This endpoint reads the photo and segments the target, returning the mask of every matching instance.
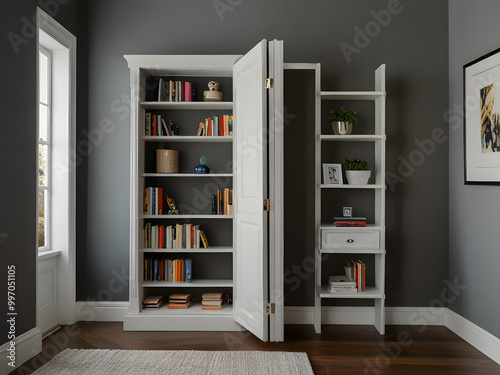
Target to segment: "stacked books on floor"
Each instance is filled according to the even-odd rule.
[[[207,310],[221,310],[222,308],[222,299],[223,293],[221,292],[218,292],[214,293],[204,293],[202,296],[202,309]]]
[[[164,296],[162,295],[158,295],[156,296],[152,296],[146,297],[143,301],[143,309],[157,309],[164,304]]]
[[[184,259],[185,258],[170,259],[160,256],[155,257],[151,255],[146,255],[144,261],[144,281],[161,281],[184,282],[192,282],[192,261],[190,258]]]
[[[168,303],[167,307],[170,309],[172,308],[179,309],[187,309],[192,303],[192,295],[190,294],[171,294],[169,297]]]
[[[208,248],[209,246],[206,235],[199,225],[189,224],[161,225],[154,225],[151,223],[145,223],[143,230],[143,248],[160,249],[191,249]]]
[[[346,276],[330,276],[328,282],[330,293],[337,293],[341,294],[350,293],[355,293],[358,291],[356,282]]]
[[[232,196],[233,192],[230,188],[226,188],[223,190],[217,190],[216,194],[212,194],[212,215],[232,215],[233,211],[232,210]]]
[[[366,227],[366,217],[334,217],[334,225],[338,227]]]
[[[223,115],[221,116],[215,116],[207,118],[202,122],[200,122],[198,127],[197,136],[232,136],[233,132],[233,115]]]

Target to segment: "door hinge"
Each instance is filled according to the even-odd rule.
[[[265,89],[269,89],[273,87],[273,79],[271,78],[266,78],[265,83]]]
[[[267,315],[270,315],[275,314],[275,303],[267,303],[267,306],[266,311]]]
[[[264,211],[270,211],[270,199],[265,199],[264,202]]]

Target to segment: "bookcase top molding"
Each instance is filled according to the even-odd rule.
[[[232,76],[233,66],[243,55],[125,55],[129,68],[132,70],[142,69],[154,75],[209,75]]]

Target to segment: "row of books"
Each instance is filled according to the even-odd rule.
[[[158,257],[148,256],[143,260],[144,272],[144,281],[161,281],[184,282],[192,282],[192,260],[189,258],[179,258],[171,259],[164,257]]]
[[[222,310],[223,292],[217,292],[215,293],[205,293],[202,295],[201,308],[205,310]],[[188,309],[192,304],[192,294],[187,293],[185,294],[170,294],[168,298],[168,303],[167,308]],[[163,305],[166,299],[164,295],[153,295],[145,298],[142,303],[143,309],[158,309]]]
[[[204,122],[200,122],[198,127],[197,136],[233,136],[233,115],[223,115],[221,116],[216,116],[205,118]]]
[[[366,227],[366,217],[334,217],[334,225],[338,227]]]
[[[216,194],[213,194],[211,199],[212,201],[212,215],[232,215],[232,189],[226,188],[223,190],[217,190]]]
[[[198,224],[194,225],[189,223],[185,224],[161,225],[154,225],[151,223],[145,223],[143,230],[143,248],[162,249],[193,249],[208,248],[209,246],[207,236]]]
[[[167,124],[165,117],[159,114],[153,114],[150,112],[146,112],[145,117],[145,136],[170,136],[175,135],[175,124],[171,121]]]
[[[179,102],[187,102],[196,101],[197,97],[196,90],[196,86],[193,82],[167,80],[161,77],[159,81],[158,96],[158,101]]]
[[[344,268],[349,269],[350,269],[351,274],[350,275],[350,279],[356,283],[356,288],[357,286],[358,291],[365,291],[365,284],[366,265],[360,260],[356,261],[352,260],[347,262],[347,266]]]
[[[163,215],[164,213],[163,207],[165,202],[164,189],[160,187],[145,187],[144,190],[144,200],[143,211],[144,215]],[[167,207],[169,205],[164,205]]]

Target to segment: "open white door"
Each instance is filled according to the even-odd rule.
[[[267,196],[267,99],[265,89],[265,80],[267,73],[267,41],[263,40],[237,62],[233,69],[233,91],[235,126],[234,133],[235,138],[234,151],[234,181],[236,193],[236,208],[233,207],[235,231],[234,279],[233,300],[234,317],[236,321],[262,340],[268,341],[268,319],[266,311],[268,296],[267,212],[264,211],[264,200]]]

